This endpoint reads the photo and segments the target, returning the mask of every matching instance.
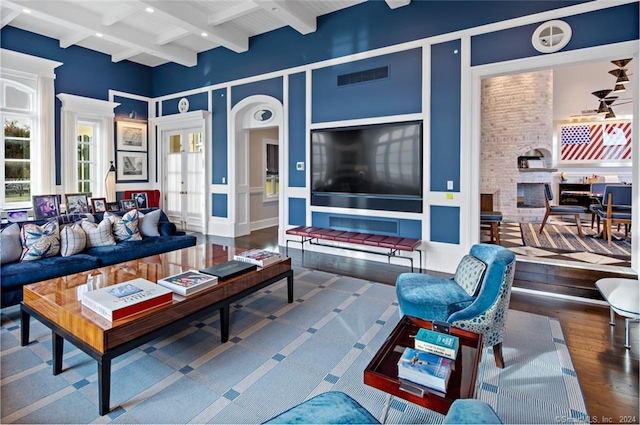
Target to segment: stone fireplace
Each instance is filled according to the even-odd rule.
[[[544,191],[544,183],[552,183],[555,169],[551,169],[553,138],[553,74],[551,69],[545,71],[493,78],[482,81],[481,158],[481,191],[496,193],[494,197],[494,209],[502,212],[504,222],[540,222],[545,214]]]

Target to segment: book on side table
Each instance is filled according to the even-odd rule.
[[[218,278],[208,274],[204,274],[194,270],[189,270],[187,271],[172,275],[158,280],[158,284],[163,286],[182,296],[188,296],[214,285],[218,283]]]
[[[112,321],[125,318],[162,305],[171,303],[173,299],[173,292],[166,288],[157,284],[142,278],[137,278],[132,280],[87,292],[82,295],[81,304],[108,320]]]
[[[282,260],[282,258],[279,253],[260,249],[252,249],[241,253],[234,256],[234,260],[241,261],[257,265],[259,267],[264,267]]]
[[[257,265],[250,263],[236,260],[232,260],[221,264],[219,264],[200,270],[203,273],[215,276],[220,280],[224,280],[229,279],[236,276],[256,269]]]
[[[458,352],[459,342],[459,338],[456,336],[430,330],[421,327],[415,338],[415,348],[424,351],[455,360]]]
[[[406,347],[398,363],[398,377],[429,388],[442,392],[446,392],[448,382],[451,375],[451,367],[452,361],[446,358],[409,347]]]

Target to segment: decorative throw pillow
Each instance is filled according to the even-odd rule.
[[[82,228],[80,223],[74,223],[74,224],[65,226],[60,232],[61,242],[61,257],[68,257],[76,254],[84,250],[86,246],[87,239],[85,231]]]
[[[60,251],[60,242],[59,225],[55,217],[41,226],[31,223],[24,223],[21,230],[21,240],[23,248],[20,261],[30,261],[58,255]]]
[[[20,228],[18,224],[14,223],[2,229],[0,236],[0,264],[5,264],[18,261],[20,259],[22,252],[22,246],[20,238]]]
[[[112,233],[112,226],[110,221],[106,219],[97,224],[86,221],[81,221],[81,226],[86,235],[86,248],[115,245],[116,243]]]
[[[458,266],[453,280],[466,291],[471,296],[476,296],[483,278],[487,265],[482,261],[477,258],[470,255],[465,255]]]
[[[160,218],[161,210],[157,209],[146,214],[139,212],[139,228],[142,235],[148,237],[156,236],[160,236],[158,229],[158,223]]]
[[[134,241],[142,239],[138,225],[138,213],[137,209],[133,209],[125,213],[122,217],[110,212],[104,212],[104,219],[108,219],[112,224],[113,233],[116,241]]]

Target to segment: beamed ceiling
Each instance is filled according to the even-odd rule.
[[[249,50],[249,38],[289,25],[302,35],[317,31],[317,17],[361,3],[367,0],[123,0],[3,0],[0,4],[1,27],[8,25],[58,40],[61,49],[76,45],[109,55],[114,63],[126,60],[153,67],[172,62],[189,67],[197,65],[197,54],[220,46],[238,53]],[[390,9],[407,5],[411,0],[385,0]]]

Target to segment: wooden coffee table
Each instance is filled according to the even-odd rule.
[[[29,326],[30,316],[35,318],[52,330],[53,374],[57,375],[62,371],[63,343],[67,340],[96,360],[98,365],[98,398],[100,416],[110,411],[110,375],[112,359],[162,335],[180,330],[198,314],[207,311],[213,314],[219,309],[222,343],[229,340],[229,312],[231,304],[267,286],[287,278],[288,303],[293,303],[293,274],[290,257],[271,265],[224,281],[184,299],[123,319],[111,322],[83,307],[78,298],[83,292],[137,278],[144,278],[154,282],[160,278],[191,269],[199,270],[212,265],[226,262],[233,258],[234,249],[222,245],[205,244],[165,253],[24,286],[21,308],[21,342],[23,346],[29,344]]]
[[[395,396],[445,415],[453,402],[457,399],[475,397],[477,373],[479,364],[482,356],[483,335],[452,327],[451,334],[459,337],[460,347],[453,371],[448,384],[446,393],[442,393],[435,390],[412,388],[404,384],[398,377],[397,364],[405,348],[414,346],[414,338],[420,328],[432,329],[432,322],[405,315],[400,321],[375,355],[364,371],[364,383],[387,393],[387,399],[382,413],[381,422],[385,422],[391,398]]]

